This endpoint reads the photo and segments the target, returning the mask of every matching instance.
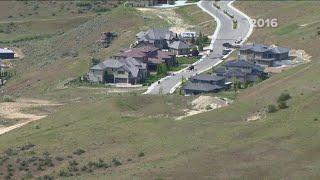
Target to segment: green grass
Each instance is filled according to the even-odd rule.
[[[178,64],[182,65],[183,64],[192,64],[199,60],[199,57],[177,57],[176,59],[178,63]]]
[[[214,21],[211,16],[204,12],[199,8],[198,9],[197,5],[191,5],[187,6],[181,7],[175,9],[175,12],[180,15],[183,20],[188,24],[195,26],[192,30],[193,30],[199,33],[201,32],[205,35],[212,35],[214,31],[216,25]]]
[[[296,30],[296,28],[297,30],[299,26],[296,24],[291,24],[293,25],[288,25],[280,28],[275,31],[276,35],[283,36],[281,35],[286,35]]]

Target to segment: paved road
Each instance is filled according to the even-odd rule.
[[[217,28],[213,37],[210,47],[213,51],[207,56],[195,63],[195,71],[184,70],[177,73],[173,76],[168,76],[162,79],[159,84],[155,83],[150,86],[145,94],[168,94],[173,92],[180,84],[183,77],[188,78],[198,73],[206,71],[215,66],[221,62],[223,48],[222,44],[226,42],[232,43],[236,40],[240,38],[244,39],[251,34],[251,26],[249,22],[246,17],[242,13],[228,5],[231,1],[219,1],[218,5],[222,8],[219,10],[213,6],[212,1],[202,1],[197,4],[201,8],[212,16],[217,18]],[[222,12],[226,10],[231,14],[233,14],[235,18],[238,22],[238,28],[233,30],[233,23],[232,19]]]

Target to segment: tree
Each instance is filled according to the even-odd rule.
[[[278,103],[286,101],[290,99],[291,99],[291,97],[289,93],[283,92],[283,94],[282,92],[280,96],[279,96],[277,101]]]
[[[285,101],[282,101],[278,102],[278,105],[279,109],[284,109],[288,108],[287,102]]]
[[[164,64],[159,64],[157,67],[157,75],[162,75],[167,73],[168,69],[166,65]]]
[[[199,56],[199,51],[195,48],[193,48],[191,52],[192,56],[197,56],[195,57]]]
[[[268,105],[267,110],[268,113],[273,113],[277,111],[277,109],[275,105]]]

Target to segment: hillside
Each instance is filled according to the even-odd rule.
[[[176,95],[164,96],[148,96],[135,93],[107,93],[106,90],[96,89],[92,90],[75,88],[59,89],[52,88],[58,81],[84,73],[92,56],[103,57],[113,52],[131,40],[135,32],[147,25],[137,11],[121,7],[100,16],[96,16],[91,20],[63,34],[34,42],[25,42],[21,44],[31,54],[22,62],[17,62],[19,75],[8,84],[7,92],[39,97],[58,102],[65,103],[63,107],[57,108],[49,117],[11,132],[0,137],[1,166],[0,171],[7,173],[7,169],[13,166],[17,177],[28,176],[27,171],[17,170],[22,166],[18,159],[35,157],[35,162],[49,161],[37,170],[33,170],[31,176],[41,176],[48,175],[61,178],[67,176],[71,179],[103,179],[107,178],[122,179],[283,179],[318,179],[320,175],[319,131],[320,123],[319,101],[320,95],[320,53],[316,48],[320,43],[320,38],[317,34],[320,24],[315,20],[319,19],[320,6],[318,2],[281,1],[277,2],[267,1],[256,2],[250,1],[236,2],[236,6],[253,17],[279,18],[279,28],[256,29],[248,41],[264,43],[274,43],[294,48],[303,49],[312,56],[312,62],[285,71],[239,93],[234,103],[228,107],[194,116],[178,121],[173,118],[180,115],[189,107],[191,98]],[[289,108],[266,114],[256,121],[247,122],[246,119],[252,115],[264,112],[267,105],[276,103],[278,96],[285,91],[290,92]],[[93,52],[100,32],[107,30],[117,31],[121,35],[110,48]],[[65,57],[61,56],[64,51],[78,53],[77,57],[72,57],[72,53]],[[125,14],[136,19],[134,23],[122,16]],[[38,165],[29,164],[30,169],[37,169]],[[158,23],[162,21],[156,18],[150,22]],[[71,40],[83,41],[80,45]],[[5,157],[10,158],[4,162]]]

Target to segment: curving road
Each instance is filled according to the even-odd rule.
[[[250,36],[253,30],[253,26],[250,22],[250,18],[240,11],[235,8],[231,5],[233,1],[219,1],[218,4],[221,8],[220,10],[213,6],[213,2],[203,0],[197,4],[201,9],[211,15],[215,19],[217,23],[217,27],[212,38],[211,43],[209,47],[212,51],[208,56],[201,59],[194,64],[195,69],[194,71],[190,71],[186,69],[178,72],[173,76],[168,76],[160,80],[160,84],[156,83],[152,84],[144,94],[166,94],[173,93],[176,88],[181,84],[181,78],[188,78],[198,73],[201,73],[210,69],[218,64],[222,61],[222,52],[223,48],[222,44],[226,42],[232,43],[236,40],[243,39],[243,42]],[[233,20],[222,11],[225,10],[234,16],[238,23],[238,27],[235,29],[233,29]]]

